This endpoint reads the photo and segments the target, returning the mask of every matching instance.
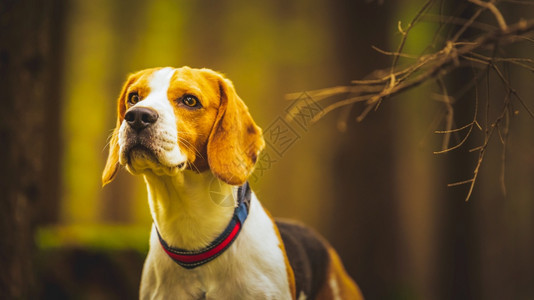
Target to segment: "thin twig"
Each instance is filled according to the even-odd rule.
[[[437,79],[438,85],[440,89],[443,96],[443,102],[446,108],[445,123],[445,132],[444,137],[442,143],[442,150],[446,150],[449,145],[451,135],[451,131],[454,118],[454,111],[452,105],[451,100],[448,94],[447,89],[443,80],[440,76]]]
[[[479,0],[469,0],[469,2],[471,2],[475,4],[488,9],[492,12],[495,17],[498,24],[501,29],[502,30],[506,30],[507,26],[505,21],[504,18],[501,13],[494,4],[495,1],[490,1],[486,2]]]
[[[396,53],[401,53],[403,49],[406,42],[407,38],[409,32],[418,21],[419,19],[430,6],[433,2],[433,0],[428,0],[421,8],[417,13],[416,15],[408,25],[406,29],[404,31],[402,28],[400,20],[398,23],[398,28],[403,37],[402,38]],[[393,62],[391,68],[391,73],[394,73],[399,57],[398,55],[394,57]]]

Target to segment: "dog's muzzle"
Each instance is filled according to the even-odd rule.
[[[174,174],[178,171],[184,169],[186,165],[186,159],[181,153],[175,137],[167,131],[163,130],[165,122],[163,117],[159,115],[158,111],[150,107],[133,107],[125,113],[123,126],[119,134],[120,153],[119,162],[123,165],[125,165],[130,172],[137,173],[145,169],[151,169],[156,172],[168,174]]]
[[[152,142],[153,138],[152,136],[153,132],[149,129],[155,124],[159,117],[158,113],[154,109],[146,107],[134,107],[126,112],[124,119],[126,122],[129,134],[127,134],[126,153],[129,157],[131,151],[135,148],[155,154],[154,148]]]

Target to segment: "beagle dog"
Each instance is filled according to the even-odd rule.
[[[175,68],[168,67],[143,70],[128,77],[118,100],[117,123],[110,140],[109,153],[102,177],[103,186],[112,181],[121,165],[134,175],[141,175],[147,184],[148,201],[153,220],[149,250],[143,269],[140,290],[140,299],[363,299],[358,287],[345,271],[338,256],[328,243],[307,227],[291,222],[274,220],[262,206],[248,185],[247,180],[264,145],[261,129],[253,121],[244,102],[238,97],[231,82],[220,74],[209,69]]]

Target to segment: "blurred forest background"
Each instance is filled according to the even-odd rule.
[[[469,202],[465,201],[470,185],[448,187],[447,184],[472,178],[479,154],[468,150],[481,146],[485,134],[478,130],[457,149],[438,156],[434,152],[442,149],[443,135],[432,132],[445,129],[443,120],[451,117],[455,129],[471,122],[478,108],[478,120],[500,114],[507,95],[497,77],[492,75],[466,90],[465,85],[473,79],[473,70],[460,68],[444,79],[451,93],[464,90],[452,105],[454,115],[440,100],[436,83],[420,86],[384,102],[361,122],[356,122],[359,108],[334,111],[313,124],[286,117],[302,97],[288,101],[287,94],[345,85],[391,66],[393,58],[370,47],[374,46],[393,53],[403,39],[398,27],[405,28],[425,3],[419,0],[379,1],[322,0],[318,1],[208,1],[0,0],[0,84],[2,107],[0,114],[0,298],[5,299],[136,299],[142,264],[147,251],[150,219],[143,182],[121,170],[114,183],[101,189],[100,177],[107,154],[106,141],[115,123],[116,98],[128,73],[157,66],[207,67],[227,74],[259,125],[264,128],[268,145],[251,183],[260,200],[274,216],[298,219],[316,228],[337,249],[347,268],[368,299],[534,299],[534,121],[519,103],[507,107],[500,137],[491,139]],[[453,33],[481,7],[465,1],[435,1],[409,35],[402,52],[419,56],[435,43],[441,15],[457,15],[458,27],[447,29]],[[504,68],[506,75],[527,106],[534,108],[533,70],[515,66]],[[534,16],[534,5],[526,1],[498,1],[497,6],[510,24]],[[534,51],[534,40],[526,38],[524,42],[498,50],[503,56],[531,58]],[[473,36],[499,28],[490,8],[480,12],[476,24],[487,24],[465,32]],[[466,133],[462,130],[451,136],[450,147],[461,142]],[[272,132],[273,127],[289,132],[282,144]],[[316,108],[325,106],[308,93],[301,95]],[[398,64],[410,64],[409,58],[402,58]],[[492,109],[482,110],[489,102]]]

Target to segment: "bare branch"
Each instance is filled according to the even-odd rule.
[[[383,101],[427,83],[436,81],[439,92],[439,101],[444,104],[441,118],[435,126],[444,120],[444,128],[433,132],[443,135],[441,150],[433,153],[444,154],[466,145],[471,138],[481,138],[477,147],[472,148],[469,152],[479,152],[471,179],[449,184],[448,186],[470,185],[465,201],[469,200],[472,194],[491,139],[496,133],[502,145],[501,180],[502,192],[506,194],[504,182],[506,153],[509,134],[510,115],[515,112],[512,108],[513,101],[517,101],[530,117],[534,119],[534,112],[514,88],[509,80],[501,70],[501,66],[519,68],[534,72],[534,58],[503,57],[505,46],[522,42],[534,43],[534,19],[521,20],[513,24],[507,24],[504,16],[496,5],[496,0],[468,0],[475,6],[474,13],[466,19],[455,16],[432,16],[427,13],[435,1],[427,0],[406,27],[398,22],[398,30],[402,36],[396,51],[388,51],[373,46],[373,49],[391,58],[391,66],[385,70],[376,70],[373,75],[363,80],[354,80],[347,86],[340,86],[306,92],[316,101],[322,101],[327,103],[320,112],[313,117],[312,122],[316,122],[327,114],[340,108],[344,108],[337,124],[338,129],[344,131],[347,127],[347,121],[354,107],[358,106],[363,107],[355,121],[362,121],[370,112],[379,108]],[[418,57],[403,52],[410,30],[424,18],[427,20],[436,19],[441,23],[432,41],[432,48],[438,39],[441,43],[437,51],[428,52]],[[454,128],[454,103],[473,89],[475,106],[472,120],[462,127]],[[448,90],[446,80],[451,72],[466,67],[474,71],[471,80],[456,90]],[[490,101],[490,76],[496,74],[506,94],[503,100],[498,100],[496,108],[499,109],[496,117],[490,115],[490,105],[493,110],[495,100]],[[484,124],[479,124],[479,85],[483,85],[484,77],[487,97],[483,114]],[[478,19],[484,11],[489,11],[495,19],[497,25],[484,23]],[[450,146],[451,135],[465,133],[464,137],[454,146]],[[439,35],[447,25],[455,30],[448,38]],[[533,3],[517,0],[502,0],[509,3],[529,5]],[[401,57],[415,60],[403,66],[398,66]],[[288,95],[287,99],[298,99],[302,93]],[[456,31],[457,25],[462,26]],[[474,130],[479,129],[482,133]]]
[[[534,20],[522,21],[509,26],[504,30],[499,29],[481,36],[470,43],[459,43],[457,44],[449,43],[441,50],[431,55],[424,56],[414,65],[410,66],[399,72],[393,73],[386,77],[376,80],[352,81],[353,84],[362,85],[384,85],[380,91],[376,93],[369,93],[357,95],[348,99],[339,101],[326,107],[321,113],[315,116],[313,122],[317,121],[328,113],[338,108],[358,102],[365,102],[371,108],[365,108],[357,120],[360,121],[375,107],[375,104],[385,98],[389,98],[410,89],[420,85],[439,76],[443,76],[447,74],[451,71],[462,66],[459,60],[464,60],[487,64],[485,60],[472,57],[468,55],[488,45],[494,44],[498,41],[500,45],[509,43],[514,36],[520,35],[534,30]],[[348,92],[355,93],[357,90],[347,86],[308,92],[311,97],[318,100]],[[524,103],[522,103],[529,113],[534,116]],[[420,73],[414,78],[410,77],[415,73]],[[294,98],[296,94],[291,94],[289,98]],[[401,79],[396,79],[401,74]],[[397,80],[392,81],[393,78]]]
[[[487,2],[486,2],[479,0],[469,0],[469,2],[471,2],[488,9],[492,12],[496,19],[498,24],[502,31],[508,29],[505,21],[504,18],[501,13],[494,4],[494,0]]]

